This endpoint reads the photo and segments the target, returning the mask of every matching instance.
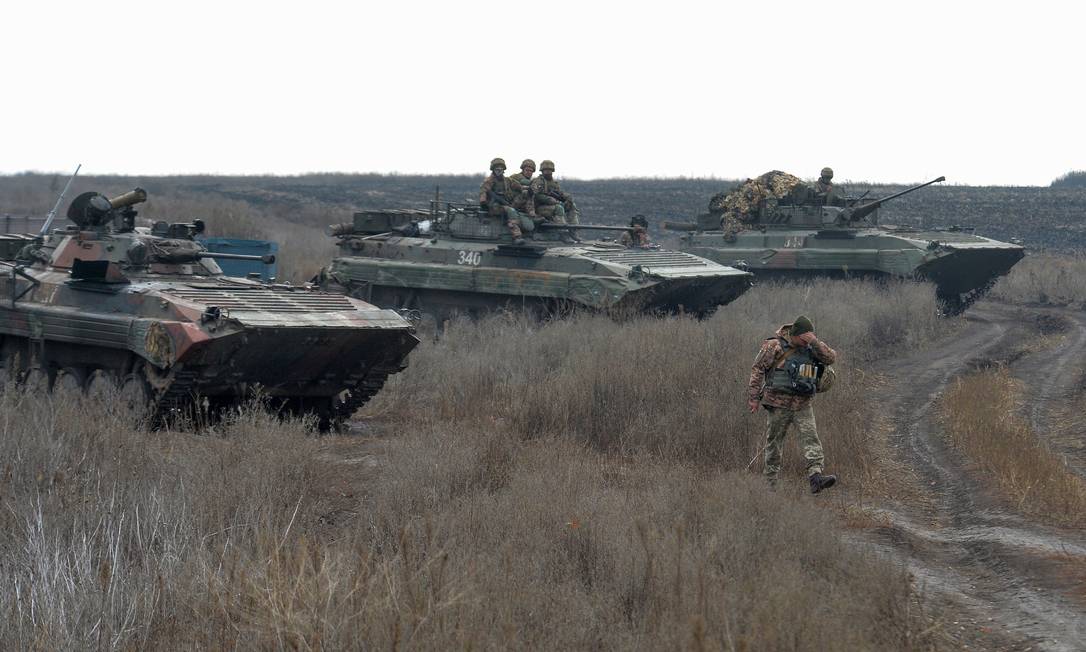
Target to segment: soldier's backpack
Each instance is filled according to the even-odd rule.
[[[775,391],[803,396],[808,396],[827,391],[831,388],[836,378],[835,371],[829,366],[815,358],[810,347],[793,347],[783,338],[778,338],[783,352],[774,360],[765,382],[766,387]]]

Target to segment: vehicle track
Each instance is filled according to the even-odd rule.
[[[1086,312],[1063,309],[1042,309],[1032,310],[1039,315],[1057,319],[1067,324],[1061,339],[1054,347],[1032,353],[1013,366],[1014,375],[1025,382],[1028,402],[1025,415],[1031,427],[1054,451],[1063,455],[1070,468],[1086,480],[1086,433],[1075,417],[1076,401],[1086,390],[1082,385],[1086,368]]]
[[[929,500],[917,505],[901,505],[888,510],[892,525],[881,529],[878,547],[901,559],[928,590],[951,597],[979,622],[988,622],[1022,644],[1050,650],[1079,650],[1086,644],[1086,608],[1070,594],[1077,589],[1072,567],[1086,568],[1086,534],[1034,524],[1007,507],[970,473],[967,461],[947,445],[933,408],[951,379],[972,367],[981,366],[1011,351],[1030,334],[1017,309],[992,303],[980,303],[967,314],[968,329],[942,345],[890,361],[882,371],[891,382],[883,403],[895,426],[891,443],[922,484]],[[1050,406],[1063,387],[1043,378],[1034,405]],[[1048,408],[1038,407],[1035,419],[1044,419]]]

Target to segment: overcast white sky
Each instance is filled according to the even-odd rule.
[[[1085,4],[1074,2],[715,2],[407,2],[156,2],[11,0],[0,8],[4,96],[0,106],[0,172],[69,170],[82,162],[85,174],[380,172],[485,174],[490,158],[502,155],[513,168],[525,157],[555,159],[558,175],[586,178],[629,176],[753,176],[774,168],[813,178],[824,164],[835,168],[839,180],[913,181],[945,174],[949,183],[1043,185],[1071,169],[1086,169]]]

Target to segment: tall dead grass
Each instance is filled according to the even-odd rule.
[[[652,457],[601,455],[567,438],[519,439],[495,427],[416,428],[381,443],[351,442],[356,454],[380,460],[380,470],[367,472],[357,457],[327,456],[326,441],[309,437],[299,423],[280,423],[252,409],[206,435],[138,432],[122,415],[74,400],[29,397],[10,390],[3,396],[0,449],[5,461],[0,489],[0,637],[12,649],[301,649],[596,648],[824,649],[826,640],[843,649],[915,649],[936,646],[923,605],[902,568],[847,544],[825,512],[785,494],[767,495],[762,484],[740,474],[701,470]]]
[[[883,456],[873,424],[877,403],[866,400],[876,380],[864,370],[868,363],[901,348],[918,347],[956,324],[939,318],[931,287],[908,283],[875,284],[860,282],[819,281],[804,285],[759,286],[708,320],[639,318],[618,326],[605,317],[584,316],[542,325],[512,314],[476,322],[452,322],[439,342],[429,342],[413,353],[409,370],[397,376],[369,408],[372,413],[390,413],[402,420],[438,424],[454,421],[497,423],[520,438],[563,436],[607,451],[642,451],[730,469],[742,469],[761,448],[764,418],[746,411],[746,386],[752,360],[763,340],[802,312],[813,319],[818,334],[840,353],[838,387],[816,399],[816,411],[830,467],[848,468],[853,480],[875,477]],[[787,453],[785,462],[798,472],[799,456]]]
[[[1013,268],[1008,275],[999,280],[992,290],[992,298],[1013,303],[1032,305],[1045,305],[1086,307],[1086,286],[1081,282],[1086,276],[1086,258],[1080,255],[1036,254],[1026,257]]]
[[[830,459],[853,478],[878,448],[867,429],[860,362],[879,354],[882,340],[909,342],[942,329],[929,288],[820,283],[743,299],[710,320],[638,320],[624,324],[589,316],[540,325],[509,316],[453,324],[441,342],[427,344],[368,411],[390,436],[378,440],[314,437],[298,422],[279,422],[253,408],[202,434],[138,431],[125,413],[65,396],[29,397],[9,388],[0,401],[0,638],[17,649],[149,649],[184,647],[223,649],[528,648],[888,649],[903,650],[939,647],[939,622],[901,567],[847,542],[836,519],[803,491],[797,455],[791,455],[797,482],[772,495],[743,465],[760,446],[762,417],[744,414],[742,386],[760,339],[798,312],[811,314],[821,336],[841,351],[842,386],[818,400],[819,416]],[[884,303],[912,308],[917,319],[881,324],[855,314],[892,315]]]
[[[979,372],[957,380],[945,395],[942,406],[942,413],[951,443],[964,453],[1014,502],[1019,510],[1058,524],[1086,525],[1086,483],[1070,469],[1062,459],[1047,448],[1019,414],[1020,390],[1017,382],[1004,367]]]

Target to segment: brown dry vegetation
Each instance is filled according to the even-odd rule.
[[[1086,307],[1086,263],[1086,259],[1081,254],[1075,255],[1040,254],[1027,256],[1014,267],[1008,275],[1000,280],[993,289],[992,298],[1018,304]]]
[[[882,444],[866,430],[871,406],[851,400],[868,388],[860,369],[891,341],[910,347],[954,324],[938,321],[931,289],[917,284],[820,283],[755,290],[710,320],[637,320],[623,324],[588,316],[539,326],[507,316],[453,324],[441,342],[427,342],[367,410],[369,427],[385,433],[381,439],[312,437],[299,422],[280,423],[254,409],[202,434],[135,431],[125,415],[65,397],[29,397],[9,389],[0,400],[0,640],[17,649],[243,648],[501,648],[916,649],[937,646],[935,621],[902,568],[846,542],[833,509],[869,475]],[[821,335],[841,352],[841,385],[817,404],[831,466],[844,471],[844,486],[816,499],[804,493],[795,449],[786,453],[794,483],[773,495],[744,466],[759,446],[762,416],[745,415],[742,387],[759,340],[799,311],[811,315]]]
[[[957,380],[944,396],[942,413],[950,441],[1010,498],[1019,510],[1054,523],[1080,526],[1086,524],[1086,483],[1070,469],[1062,458],[1048,449],[1019,414],[1021,392],[1017,382],[1004,367],[978,372]]]

